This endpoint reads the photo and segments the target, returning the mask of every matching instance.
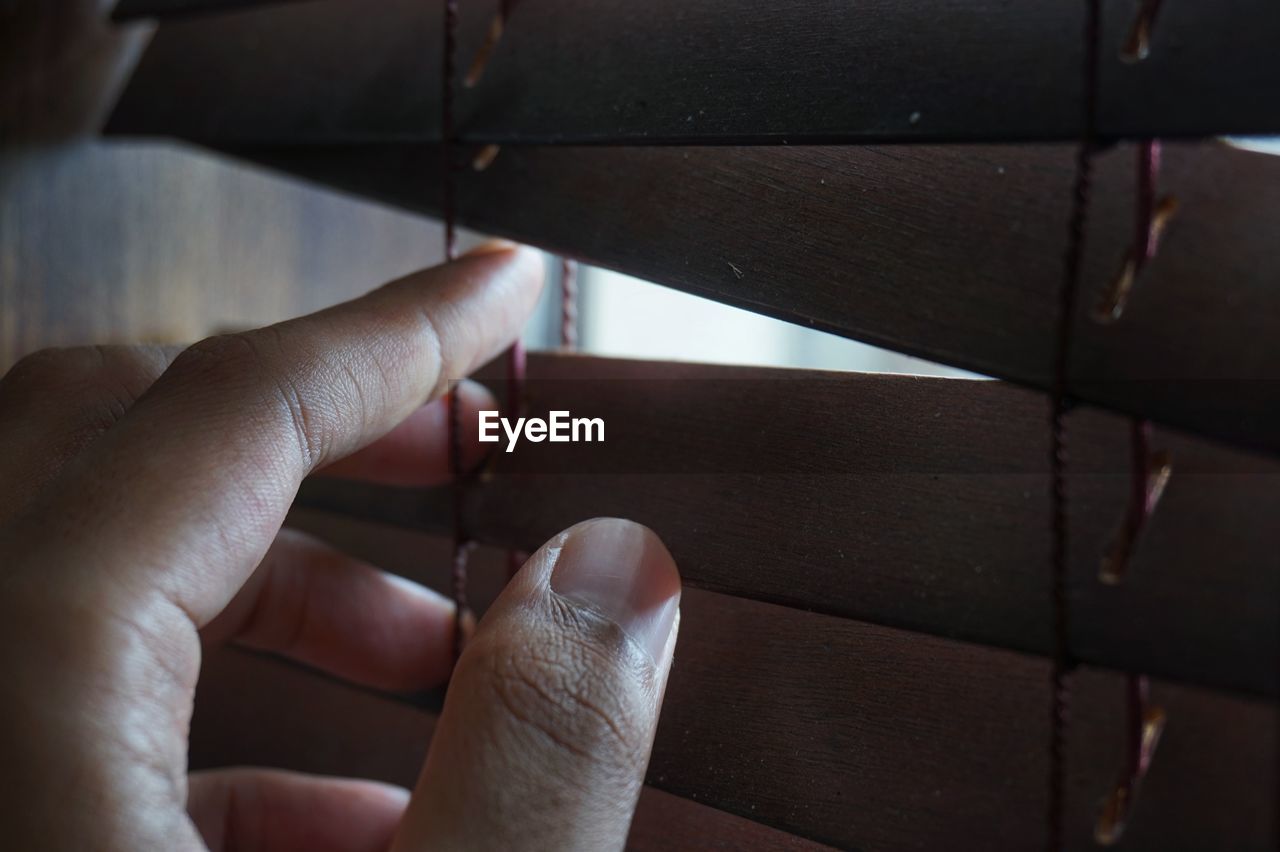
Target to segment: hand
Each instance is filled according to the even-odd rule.
[[[453,607],[441,598],[280,527],[303,477],[320,470],[399,484],[430,484],[448,480],[443,400],[448,377],[465,375],[513,340],[541,287],[541,261],[530,251],[491,245],[450,264],[404,279],[342,306],[262,330],[206,340],[185,350],[115,347],[49,351],[21,361],[0,383],[0,845],[14,849],[123,850],[252,849],[320,852],[473,848],[602,849],[622,847],[642,781],[678,628],[679,575],[654,534],[627,521],[595,520],[570,528],[534,555],[481,622],[454,675],[426,765],[413,796],[383,785],[262,770],[187,772],[187,732],[203,646],[229,641],[278,652],[361,683],[388,689],[418,689],[441,683],[450,675]],[[464,424],[492,402],[481,388],[466,384],[460,396]],[[471,434],[463,452],[478,459],[482,448]]]

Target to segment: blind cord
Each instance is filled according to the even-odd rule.
[[[1136,191],[1134,207],[1134,238],[1121,268],[1106,290],[1093,315],[1097,323],[1110,324],[1121,318],[1135,283],[1157,252],[1161,236],[1179,206],[1174,197],[1157,198],[1162,149],[1158,139],[1146,139],[1136,143]],[[1151,703],[1148,677],[1134,672],[1125,676],[1126,751],[1119,778],[1105,801],[1094,827],[1094,840],[1105,847],[1119,842],[1131,818],[1138,790],[1148,770],[1167,719],[1163,709]],[[1151,424],[1135,417],[1130,423],[1130,491],[1127,512],[1102,559],[1098,579],[1107,585],[1119,584],[1125,574],[1142,533],[1158,504],[1173,469],[1168,452],[1151,452]],[[1120,54],[1121,61],[1132,64],[1143,61],[1149,55],[1151,34],[1162,0],[1143,0],[1128,38]]]
[[[1047,848],[1052,852],[1063,849],[1065,800],[1065,740],[1069,717],[1068,674],[1072,664],[1069,647],[1070,623],[1068,580],[1065,416],[1069,408],[1068,385],[1072,330],[1081,275],[1095,146],[1100,28],[1100,0],[1086,0],[1082,78],[1083,125],[1076,155],[1076,168],[1058,309],[1050,416],[1050,466],[1051,562],[1052,654],[1047,831]]]
[[[579,272],[577,262],[566,257],[561,262],[561,348],[566,351],[577,351],[579,344],[579,321],[578,300],[579,294],[577,277]]]
[[[461,429],[458,391],[456,383],[451,385],[447,398],[449,463],[452,478],[453,538],[451,589],[455,612],[453,654],[456,661],[465,645],[469,612],[467,590],[468,563],[472,542],[464,525],[464,503],[465,491],[461,441]],[[454,101],[458,0],[443,0],[443,38],[441,114],[442,188],[442,216],[444,224],[444,251],[446,263],[456,259],[456,192],[453,153],[455,135],[454,124]]]
[[[1177,199],[1171,196],[1157,198],[1157,185],[1161,159],[1161,146],[1159,140],[1149,139],[1138,142],[1136,153],[1137,189],[1133,242],[1121,268],[1105,292],[1094,312],[1094,320],[1104,324],[1116,322],[1124,312],[1133,287],[1149,262],[1155,257],[1161,237],[1179,207]]]
[[[1126,751],[1119,778],[1104,803],[1095,825],[1094,838],[1100,845],[1109,846],[1119,841],[1130,821],[1138,790],[1147,772],[1165,727],[1166,715],[1163,709],[1151,703],[1148,677],[1142,674],[1131,673],[1126,676]],[[1168,453],[1150,451],[1150,423],[1135,418],[1130,424],[1130,496],[1125,517],[1102,561],[1098,579],[1112,586],[1121,581],[1137,542],[1159,501],[1172,470]]]

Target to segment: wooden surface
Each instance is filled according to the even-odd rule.
[[[486,170],[458,169],[460,220],[477,227],[708,298],[925,358],[1040,388],[1048,387],[1072,170],[1072,149],[1066,145],[839,148],[505,148]],[[1117,323],[1099,326],[1089,315],[1119,269],[1131,241],[1135,178],[1132,146],[1121,146],[1098,157],[1069,388],[1079,399],[1249,447],[1280,452],[1280,320],[1280,247],[1272,223],[1280,213],[1280,158],[1212,143],[1166,145],[1160,191],[1177,196],[1182,206]],[[434,210],[440,179],[439,153],[417,146],[353,147],[244,152],[276,167],[413,209]]]
[[[633,837],[660,830],[670,848],[706,848],[703,838],[754,838],[744,848],[789,848],[751,826],[725,819],[723,811],[850,850],[950,849],[960,836],[966,850],[1036,849],[1043,843],[1048,723],[1048,664],[1027,657],[690,590],[682,603],[681,637],[649,773],[650,784],[690,801],[653,803],[647,790]],[[193,765],[262,764],[331,773],[351,773],[407,784],[417,775],[431,722],[420,710],[333,683],[268,659],[230,650],[211,656],[202,679],[193,726]],[[1169,712],[1169,725],[1145,785],[1124,848],[1139,850],[1267,849],[1274,835],[1270,804],[1274,787],[1272,707],[1156,683],[1152,695]],[[1109,790],[1123,758],[1123,684],[1118,676],[1084,669],[1073,676],[1073,716],[1068,759],[1068,849],[1089,849],[1097,803]],[[649,812],[680,808],[683,836],[670,824],[648,825]]]
[[[512,454],[498,452],[467,504],[466,527],[483,542],[531,551],[563,527],[596,514],[630,517],[660,531],[692,586],[944,636],[1037,653],[1050,651],[1048,460],[1045,402],[1036,394],[997,382],[668,364],[534,353],[525,394],[530,417],[560,409],[606,421],[604,444],[520,444]],[[1081,410],[1068,419],[1072,653],[1083,662],[1266,695],[1276,695],[1280,593],[1274,519],[1280,516],[1280,464],[1157,430],[1152,446],[1171,451],[1175,471],[1122,584],[1108,587],[1097,580],[1101,557],[1124,513],[1128,492],[1128,420]],[[446,491],[404,491],[317,480],[304,487],[303,504],[411,528],[448,530],[451,504]]]
[[[193,770],[233,766],[265,766],[321,774],[368,778],[413,789],[434,730],[435,716],[390,698],[341,684],[259,655],[233,649],[213,652],[204,663],[191,730],[191,766]],[[826,847],[650,787],[643,789],[627,848],[633,852],[679,849],[785,850],[789,852],[819,852]]]
[[[637,4],[628,0],[531,0],[517,5],[478,85],[460,92],[457,128],[473,143],[800,144],[825,142],[1075,139],[1080,133],[1084,3],[1079,0],[1043,0],[1034,4],[979,0],[959,4],[945,0],[808,0],[779,4],[765,0],[675,0]],[[164,24],[114,123],[122,131],[168,134],[207,141],[308,142],[439,138],[440,7],[415,0],[383,0],[376,4],[328,1],[269,5],[259,11]],[[1118,57],[1135,18],[1138,0],[1111,0],[1103,4],[1099,129],[1103,136],[1193,136],[1280,131],[1280,63],[1274,62],[1274,46],[1280,39],[1280,7],[1270,0],[1167,3],[1155,21],[1150,56],[1135,66]],[[474,0],[460,5],[459,68],[465,74],[498,5],[497,0]]]
[[[847,849],[950,849],[962,837],[965,850],[1035,849],[1044,843],[1049,724],[1048,661],[730,598],[691,592],[682,600],[681,638],[649,777],[664,789]],[[1144,788],[1126,849],[1261,849],[1273,842],[1274,706],[1227,699],[1157,683],[1153,692],[1172,720]],[[1092,849],[1091,831],[1098,800],[1109,792],[1123,759],[1123,681],[1118,675],[1085,669],[1071,677],[1072,728],[1068,756],[1068,848]]]
[[[330,305],[436,261],[440,252],[439,226],[381,208],[232,167],[208,156],[163,145],[113,145],[74,141],[37,149],[0,152],[0,318],[0,370],[23,354],[45,346],[131,341],[188,342],[219,331],[253,327]]]

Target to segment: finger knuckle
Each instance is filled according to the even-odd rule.
[[[173,371],[183,380],[222,388],[251,389],[274,422],[286,429],[294,440],[305,465],[314,466],[325,454],[330,438],[329,420],[298,384],[287,364],[283,364],[274,329],[269,327],[250,333],[222,335],[205,339],[188,348],[175,362]]]
[[[255,374],[266,366],[261,351],[251,341],[247,334],[225,334],[211,337],[198,341],[183,351],[174,362],[171,372],[179,376],[223,383],[240,380]]]
[[[424,352],[423,361],[427,366],[427,370],[433,373],[434,378],[429,397],[436,398],[443,395],[449,388],[449,375],[445,363],[445,348],[443,331],[441,321],[431,310],[423,308],[420,312],[420,330],[419,339]]]

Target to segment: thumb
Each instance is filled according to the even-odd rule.
[[[458,664],[426,763],[392,851],[413,852],[429,849],[504,849],[604,850],[623,849],[647,765],[677,634],[680,579],[670,554],[652,531],[626,520],[598,519],[576,525],[548,542],[530,559],[485,616]]]

